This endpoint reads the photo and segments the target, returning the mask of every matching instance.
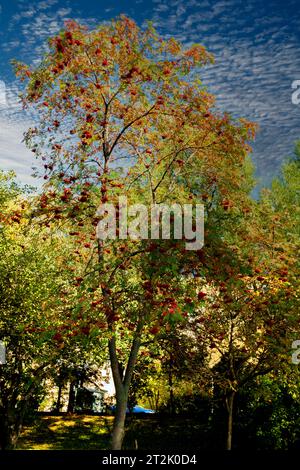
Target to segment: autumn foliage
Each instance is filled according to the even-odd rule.
[[[201,345],[199,368],[205,388],[213,375],[224,396],[229,414],[227,447],[231,448],[233,405],[235,395],[249,380],[272,370],[297,328],[297,319],[288,319],[288,309],[296,301],[293,257],[296,251],[289,245],[279,257],[277,248],[282,232],[274,239],[279,221],[269,200],[258,203],[249,196],[254,183],[249,155],[249,142],[254,138],[256,126],[244,119],[235,119],[217,109],[214,98],[200,82],[201,67],[213,62],[212,56],[199,43],[187,48],[174,39],[161,38],[150,23],[143,30],[127,17],[122,16],[91,31],[73,21],[68,21],[59,35],[50,39],[48,52],[36,67],[16,64],[17,76],[27,84],[22,103],[36,115],[36,125],[28,130],[24,140],[37,158],[35,174],[44,178],[43,189],[32,205],[31,218],[47,237],[63,234],[68,248],[59,255],[59,265],[69,273],[55,300],[60,316],[55,329],[51,333],[51,340],[61,352],[80,343],[85,351],[92,345],[106,343],[116,390],[117,408],[113,433],[113,448],[120,449],[122,445],[127,402],[140,350],[147,355],[145,344],[163,341],[170,334],[176,344],[183,340],[183,330],[191,340],[190,358],[197,343]],[[118,197],[125,194],[129,203],[155,204],[205,204],[205,246],[192,253],[185,250],[184,240],[137,240],[121,239],[100,241],[96,236],[97,210],[101,204],[112,202],[120,213]],[[22,216],[18,208],[8,216],[16,224],[20,223]],[[219,361],[226,363],[225,370],[212,367]]]

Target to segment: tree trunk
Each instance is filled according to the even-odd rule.
[[[61,407],[62,389],[63,387],[61,382],[60,384],[59,382],[58,389],[58,394],[55,408],[56,412],[58,412],[59,414]]]
[[[124,393],[117,396],[116,414],[115,415],[112,434],[112,450],[121,450],[124,437],[125,433],[125,426],[126,414],[128,394]]]
[[[10,447],[11,440],[10,437],[9,428],[9,424],[7,419],[5,416],[1,415],[0,420],[0,450],[5,450]]]
[[[19,416],[14,409],[8,409],[3,411],[3,415],[1,412],[0,425],[0,450],[13,449],[17,442],[22,426],[23,419],[22,412]]]
[[[232,441],[233,421],[233,409],[234,403],[235,391],[231,391],[229,396],[226,399],[226,403],[228,415],[227,434],[227,444],[226,449],[228,450],[232,450]]]
[[[123,378],[123,371],[121,370],[117,355],[116,340],[114,334],[109,341],[109,353],[112,372],[116,393],[116,411],[112,434],[112,450],[121,450],[125,432],[125,425],[129,388],[131,383],[133,371],[135,366],[140,345],[140,334],[143,327],[143,323],[142,321],[138,324],[131,347],[130,353],[125,373]]]
[[[171,416],[173,416],[175,411],[174,403],[174,399],[173,382],[173,376],[171,367],[170,365],[168,377],[169,387],[169,412]]]
[[[76,399],[75,392],[75,383],[77,382],[71,381],[70,384],[69,393],[69,397],[67,411],[69,413],[73,413],[75,408],[75,397]]]

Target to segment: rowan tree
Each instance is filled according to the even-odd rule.
[[[25,106],[37,111],[37,125],[29,130],[26,137],[27,144],[43,164],[44,187],[40,199],[40,217],[44,214],[45,224],[71,227],[69,234],[79,246],[73,253],[82,272],[75,280],[80,300],[77,307],[86,317],[95,322],[107,337],[117,402],[112,441],[114,450],[122,447],[128,392],[142,337],[144,331],[154,335],[158,332],[164,310],[170,309],[168,316],[181,318],[186,301],[179,301],[170,295],[164,300],[162,294],[180,281],[184,265],[187,271],[192,269],[183,241],[114,240],[96,240],[95,228],[100,219],[95,214],[100,204],[111,202],[117,206],[119,195],[126,195],[129,203],[139,202],[146,205],[176,202],[183,204],[212,200],[223,212],[235,205],[237,211],[242,211],[243,192],[245,177],[245,160],[248,149],[247,140],[253,136],[254,126],[244,120],[234,120],[228,115],[216,111],[213,98],[202,85],[198,77],[199,68],[213,59],[199,43],[186,49],[173,38],[166,40],[160,37],[150,24],[142,30],[130,19],[123,16],[91,31],[72,21],[67,22],[64,30],[49,41],[49,51],[38,66],[30,67],[18,63],[17,72],[21,79],[29,81],[23,98]],[[123,374],[118,354],[124,354],[119,339],[127,350]]]

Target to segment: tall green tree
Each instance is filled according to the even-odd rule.
[[[57,300],[61,288],[68,283],[68,275],[58,260],[63,251],[61,235],[52,237],[46,230],[31,222],[31,207],[34,198],[18,187],[11,174],[0,173],[1,224],[0,243],[0,338],[6,348],[6,363],[0,366],[0,441],[1,449],[14,446],[21,430],[24,418],[34,399],[39,396],[43,379],[56,365],[62,346],[59,340],[59,329],[64,319],[65,309]]]

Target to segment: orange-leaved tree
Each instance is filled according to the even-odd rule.
[[[241,205],[244,164],[248,149],[247,141],[253,134],[253,125],[243,120],[235,120],[214,110],[214,98],[203,87],[198,76],[199,68],[213,59],[200,44],[185,49],[175,39],[161,39],[150,24],[142,30],[131,20],[123,16],[91,31],[72,21],[67,22],[64,30],[50,41],[50,49],[38,66],[32,68],[17,63],[17,75],[28,81],[23,104],[37,111],[37,125],[27,132],[26,143],[43,163],[43,175],[45,182],[40,199],[40,215],[46,224],[69,227],[70,236],[74,237],[74,256],[82,269],[82,275],[76,278],[80,315],[90,316],[108,338],[109,354],[116,391],[117,402],[112,441],[113,449],[120,449],[123,441],[128,392],[142,337],[144,331],[154,335],[160,327],[166,303],[170,303],[169,311],[180,317],[182,310],[172,295],[166,295],[180,278],[187,253],[183,242],[117,239],[111,240],[97,240],[95,230],[100,218],[95,214],[101,204],[114,203],[119,214],[118,199],[120,195],[127,196],[129,203],[138,202],[146,205],[178,202],[201,203],[211,196],[226,211],[231,204]],[[124,341],[126,345],[127,358],[124,365]],[[124,367],[120,367],[120,353]]]

